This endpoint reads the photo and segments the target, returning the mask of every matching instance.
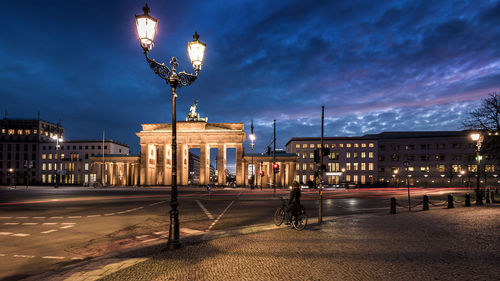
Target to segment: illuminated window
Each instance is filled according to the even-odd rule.
[[[35,129],[33,130],[33,134],[37,134],[38,131]]]
[[[354,175],[353,178],[354,183],[356,183],[357,185],[358,181],[358,175]]]
[[[331,148],[335,148],[336,146],[335,142],[334,144],[331,144]]]
[[[15,134],[15,130],[13,129],[9,129],[8,131],[8,135],[14,135]]]
[[[42,170],[45,171],[46,169],[46,163],[42,163]]]
[[[296,144],[296,148],[300,148],[300,144]]]
[[[52,181],[52,176],[50,173],[48,176],[48,183],[51,183]]]
[[[346,170],[349,171],[351,170],[351,163],[346,163]]]
[[[361,153],[361,158],[366,158],[366,153],[364,152]]]
[[[314,163],[310,163],[310,170],[313,171],[314,171]]]
[[[63,154],[61,154],[61,160],[64,159],[65,155]],[[57,160],[57,157],[56,158]]]
[[[314,148],[316,146],[314,144],[310,144],[310,148]]]
[[[51,160],[52,158],[52,154],[48,154],[48,159]]]
[[[302,177],[302,181],[304,184],[307,180],[307,177],[308,176],[304,175]]]
[[[31,133],[32,132],[28,129],[25,129],[25,135],[30,135]]]
[[[356,161],[356,164],[355,162],[353,166],[355,171],[359,170],[358,169],[358,164]]]
[[[300,170],[300,164],[298,163],[296,163],[296,170]],[[88,163],[86,163],[85,166],[85,170],[88,170]]]
[[[307,144],[303,144],[303,148],[307,148]]]
[[[369,162],[368,169],[368,170],[373,171],[374,169],[374,167],[373,162]]]
[[[351,153],[350,152],[346,152],[346,158],[351,158]]]
[[[18,129],[17,132],[18,135],[23,135],[23,130],[22,129]]]
[[[361,163],[361,170],[364,171],[366,170],[366,163]]]
[[[343,144],[342,143],[338,145],[340,146],[338,147],[343,148]]]
[[[314,153],[310,153],[309,158],[313,159],[314,157]]]
[[[327,144],[325,144],[325,148],[328,148],[330,146]]]
[[[2,134],[5,134],[6,133],[6,129],[2,129]]]
[[[345,177],[347,182],[350,182],[351,180],[351,176],[350,175],[346,175],[346,177]]]
[[[306,171],[307,169],[307,165],[305,162],[303,165],[303,171]]]
[[[363,148],[367,147],[366,146],[366,143],[362,143],[361,146]]]
[[[306,159],[307,158],[307,154],[305,153],[303,153],[303,159]]]
[[[373,152],[369,152],[368,156],[371,160],[373,157]]]
[[[354,159],[358,158],[358,152],[354,152],[353,154],[353,158],[356,158]]]
[[[356,142],[354,145],[354,148],[358,148],[359,146],[358,142],[357,144]]]
[[[365,175],[361,175],[361,184],[365,184],[366,183],[366,179]]]
[[[42,154],[42,159],[46,159],[46,154]]]
[[[48,163],[48,169],[49,171],[52,170],[52,163]]]
[[[439,172],[445,172],[446,168],[445,169],[445,165],[437,165],[437,168]]]
[[[369,147],[372,148],[374,147],[374,143],[369,143]]]
[[[46,183],[46,175],[44,174],[42,174],[42,183]]]
[[[345,145],[347,146],[345,147],[350,148],[351,146],[351,144],[349,143]]]

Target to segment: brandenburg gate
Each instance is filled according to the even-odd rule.
[[[199,185],[205,185],[209,183],[210,175],[210,148],[217,148],[218,152],[217,162],[218,174],[218,185],[225,185],[225,176],[226,164],[226,150],[229,148],[236,148],[236,184],[240,186],[244,184],[244,166],[242,162],[243,156],[243,143],[246,137],[243,123],[209,123],[202,119],[191,121],[177,121],[177,182],[181,185],[188,185],[188,178],[189,174],[188,165],[189,149],[194,148],[200,148],[200,176]],[[172,173],[172,151],[171,147],[172,137],[172,128],[171,124],[142,124],[142,129],[137,135],[140,139],[141,154],[140,155],[140,185],[171,185]]]

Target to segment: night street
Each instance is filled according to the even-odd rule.
[[[16,189],[5,187],[0,188],[0,222],[1,226],[0,259],[7,261],[0,264],[1,278],[12,276],[26,276],[80,261],[86,259],[114,253],[123,249],[156,243],[168,239],[169,188],[116,188],[100,189],[64,186],[59,188],[49,187],[20,187]],[[288,196],[288,189],[277,189],[275,196],[272,189],[222,189],[216,188],[209,194],[205,189],[198,187],[180,188],[179,196],[180,224],[181,239],[185,236],[254,225],[272,224],[274,210],[281,205],[279,198]],[[356,214],[389,213],[389,198],[395,196],[401,204],[407,205],[407,188],[393,189],[382,189],[328,190],[324,192],[324,217],[335,216],[341,217]],[[412,204],[418,203],[424,194],[432,195],[431,202],[441,203],[448,193],[458,194],[464,190],[456,191],[452,189],[428,189],[414,188],[412,192]],[[302,203],[305,207],[313,224],[317,219],[317,190],[303,191]],[[398,212],[408,212],[403,208],[399,208]],[[420,206],[414,210],[421,210]]]

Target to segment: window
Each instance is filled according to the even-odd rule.
[[[314,148],[316,146],[314,144],[310,144],[310,148]]]
[[[399,155],[395,154],[392,154],[391,158],[393,162],[394,161],[399,161]]]
[[[48,159],[51,160],[52,158],[52,154],[48,154]]]
[[[48,163],[48,169],[49,171],[52,170],[52,163]]]
[[[85,149],[88,150],[88,146],[85,146]]]
[[[91,146],[91,149],[94,150],[95,148],[95,146]]]
[[[307,164],[305,163],[303,163],[303,171],[306,171],[307,169]]]
[[[45,160],[46,158],[46,154],[42,154],[42,159]]]
[[[343,144],[341,144],[343,143],[339,144],[339,148],[343,148]]]
[[[374,147],[374,143],[369,143],[369,147],[372,148]]]
[[[415,146],[413,145],[406,145],[405,148],[405,150],[414,150]]]
[[[335,142],[334,144],[331,144],[331,148],[335,148],[336,146]]]
[[[45,171],[46,169],[46,163],[42,163],[42,170]]]
[[[351,158],[351,153],[350,152],[346,152],[346,158]]]
[[[380,149],[381,151],[385,151],[385,145],[380,145]]]
[[[439,172],[445,172],[446,170],[445,165],[437,165],[437,167],[436,167]]]
[[[296,163],[296,170],[300,170],[300,164],[298,163]],[[85,167],[87,168],[88,167],[87,164],[87,162]]]
[[[296,144],[296,148],[300,148],[300,144]]]
[[[366,158],[366,152],[362,152],[361,154],[361,158]]]
[[[310,163],[310,170],[313,171],[314,171],[314,163]]]
[[[461,166],[459,165],[452,165],[452,171],[456,173],[457,173],[461,170]]]
[[[373,171],[374,169],[374,167],[373,162],[369,162],[368,165],[368,169],[369,171]]]
[[[42,174],[42,183],[46,183],[46,175],[44,174]]]
[[[99,146],[96,148],[100,150],[101,148],[101,146]]]
[[[359,148],[359,144],[358,143],[354,143],[354,148]]]
[[[353,158],[357,159],[358,157],[358,152],[354,152],[353,154]]]
[[[329,159],[332,160],[339,160],[339,153],[337,152],[331,152],[329,156]]]
[[[357,162],[353,164],[354,170],[357,171],[358,169],[358,163]]]
[[[349,171],[351,170],[351,163],[346,163],[346,170]]]
[[[324,144],[325,148],[328,148],[329,146],[329,144]]]
[[[420,166],[420,171],[423,172],[428,172],[429,170],[429,166]]]
[[[361,170],[364,171],[366,170],[366,163],[361,163]]]
[[[351,148],[351,144],[349,143],[347,144],[346,145],[347,148]]]
[[[307,144],[303,144],[303,148],[307,148]]]
[[[309,157],[310,159],[314,159],[314,153],[310,153]]]
[[[362,148],[366,148],[366,143],[362,143],[361,146]]]
[[[351,176],[350,175],[346,175],[346,177],[345,177],[347,182],[350,182],[351,180]]]
[[[368,154],[368,158],[373,159],[373,152],[369,152]]]

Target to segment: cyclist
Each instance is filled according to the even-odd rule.
[[[301,192],[299,184],[296,180],[292,184],[292,189],[290,193],[289,204],[288,202],[287,211],[287,224],[291,223],[292,214],[297,214],[300,210],[301,206],[300,201]]]

